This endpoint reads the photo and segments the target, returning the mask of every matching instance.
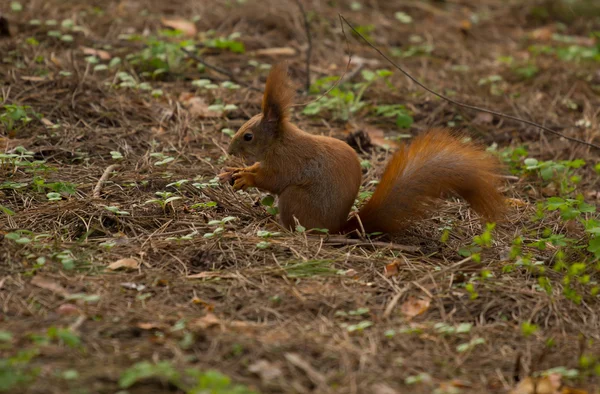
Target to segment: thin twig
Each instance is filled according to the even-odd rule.
[[[99,199],[100,197],[101,190],[103,185],[110,175],[110,173],[120,166],[117,164],[112,164],[106,168],[93,190],[93,198],[95,199]]]
[[[600,149],[600,145],[596,144],[572,137],[567,136],[563,134],[534,122],[491,110],[459,102],[434,91],[426,86],[411,75],[387,56],[367,39],[358,31],[339,13],[339,16],[367,45],[373,49],[388,62],[416,84],[428,92],[446,101],[458,106],[477,111],[491,114],[500,117],[524,123],[538,128],[571,141],[599,149]],[[347,40],[345,33],[343,32],[344,36]]]
[[[383,316],[384,319],[387,319],[391,314],[400,299],[412,285],[418,286],[422,282],[431,277],[429,276],[424,276],[418,280],[411,282],[403,287],[401,290],[396,293],[392,299],[388,304],[385,309]],[[468,262],[472,260],[472,256],[470,256],[450,266],[448,266],[434,273],[433,276],[438,276],[447,272],[455,269]]]
[[[416,246],[404,245],[392,243],[377,241],[368,242],[358,239],[351,239],[339,237],[331,237],[323,241],[323,243],[331,245],[343,245],[366,246],[371,246],[385,248],[392,250],[408,252],[416,252],[420,251],[420,248]]]
[[[296,4],[297,4],[303,17],[304,23],[304,27],[307,38],[307,44],[308,46],[306,56],[306,80],[305,85],[306,93],[308,94],[310,87],[311,82],[310,73],[310,67],[312,48],[312,41],[311,37],[310,26],[307,15],[303,6],[300,0],[296,0]]]
[[[249,89],[255,91],[262,92],[262,90],[252,86],[249,84],[238,79],[231,73],[229,71],[214,65],[208,63],[199,56],[188,50],[184,48],[180,49],[189,57],[195,60],[203,65],[208,68],[228,77],[232,81]]]
[[[300,107],[305,106],[312,103],[320,100],[329,94],[330,90],[331,91],[341,83],[348,72],[352,59],[352,55],[348,41],[346,40],[347,49],[348,57],[348,61],[345,69],[343,73],[333,85],[327,90],[318,97],[317,98],[304,103],[292,105],[292,107]],[[340,19],[341,29],[345,37],[344,25]]]

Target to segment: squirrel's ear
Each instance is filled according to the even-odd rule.
[[[294,91],[290,85],[287,73],[287,66],[284,62],[273,66],[268,76],[262,103],[263,122],[267,122],[271,124],[278,124],[287,118],[294,94]]]

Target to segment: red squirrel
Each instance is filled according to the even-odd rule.
[[[504,200],[498,189],[499,162],[479,147],[464,143],[447,129],[432,129],[416,137],[408,147],[403,146],[392,156],[370,200],[359,210],[358,214],[348,218],[362,182],[362,171],[357,153],[346,143],[335,138],[306,133],[289,121],[289,111],[294,93],[290,85],[285,64],[274,65],[268,76],[262,103],[262,112],[246,122],[234,136],[228,150],[229,155],[237,156],[255,164],[241,168],[228,167],[219,176],[222,182],[232,182],[235,190],[254,187],[277,195],[280,220],[284,228],[293,229],[297,222],[307,229],[315,228],[328,229],[330,233],[373,232],[395,233],[406,228],[413,221],[421,218],[433,209],[434,203],[446,193],[455,193],[465,199],[473,209],[488,220],[497,219],[503,210]]]

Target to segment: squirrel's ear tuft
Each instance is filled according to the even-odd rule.
[[[262,105],[263,121],[272,122],[278,124],[282,121],[287,118],[294,94],[294,90],[291,86],[287,73],[287,64],[283,63],[279,63],[272,67],[267,79]]]

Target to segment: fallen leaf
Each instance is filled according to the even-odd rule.
[[[21,76],[21,79],[26,81],[35,82],[39,82],[44,81],[48,78],[45,76]]]
[[[130,282],[126,282],[124,283],[120,283],[121,287],[128,289],[140,291],[144,290],[146,287],[146,286],[142,284],[138,284]]]
[[[395,275],[398,274],[399,270],[399,266],[402,262],[399,260],[395,260],[391,263],[387,264],[384,270],[384,273],[385,277],[390,277]]]
[[[192,299],[192,303],[195,304],[204,306],[207,309],[205,310],[211,311],[214,309],[214,305],[201,299],[197,297],[195,297]]]
[[[39,120],[45,125],[45,126],[50,127],[54,126],[54,123],[50,121],[50,120],[46,118],[43,118]]]
[[[161,22],[164,26],[169,27],[173,29],[181,31],[185,36],[190,37],[194,37],[197,33],[196,27],[194,23],[187,20],[178,18],[171,19],[161,18]]]
[[[272,363],[268,361],[263,359],[255,362],[248,367],[248,371],[255,374],[259,376],[263,384],[267,383],[275,379],[282,377],[283,373],[282,374],[281,368]]]
[[[76,305],[69,303],[68,303],[60,305],[57,309],[57,313],[60,315],[68,316],[69,315],[77,315],[81,314],[80,310],[78,309]]]
[[[112,57],[109,52],[108,52],[104,50],[86,47],[80,46],[80,48],[85,55],[92,56],[97,56],[99,59],[104,60],[110,60]]]
[[[355,270],[351,268],[352,269],[348,269],[345,273],[345,276],[349,277],[353,277],[353,278],[358,276],[358,272]]]
[[[268,48],[260,49],[255,51],[254,54],[260,56],[292,56],[296,55],[296,51],[294,48],[288,47],[280,47],[278,48]]]
[[[192,95],[186,94],[182,94],[179,98],[183,105],[189,112],[192,116],[200,118],[212,118],[221,117],[224,111],[217,111],[209,109],[209,105],[205,102],[203,98],[197,97]]]
[[[517,207],[521,207],[529,205],[524,201],[520,199],[514,198],[506,198],[505,200],[510,206]]]
[[[63,62],[55,56],[53,53],[50,57],[50,61],[55,65],[60,68],[63,68]]]
[[[529,37],[535,40],[537,40],[546,41],[551,39],[553,34],[554,34],[554,27],[552,26],[548,26],[544,27],[541,27],[536,29],[531,32],[530,31]]]
[[[63,286],[56,282],[48,278],[43,277],[36,274],[31,281],[31,284],[43,289],[48,290],[54,293],[63,297],[67,297],[71,295]]]
[[[159,323],[141,322],[136,324],[137,327],[144,330],[160,329],[164,329],[166,325]]]
[[[215,278],[236,278],[236,276],[232,274],[226,274],[219,272],[206,271],[199,273],[186,276],[186,278],[191,279],[196,279]]]
[[[132,258],[125,258],[116,261],[110,264],[107,268],[107,269],[112,270],[117,270],[122,268],[129,269],[133,270],[139,268],[140,264],[138,261]]]
[[[409,320],[425,312],[429,308],[431,300],[429,298],[421,299],[413,297],[410,297],[407,301],[402,304],[400,310],[403,315]]]
[[[494,116],[493,115],[488,113],[480,112],[475,117],[473,121],[473,123],[478,124],[489,124],[493,122]]]
[[[215,314],[211,313],[207,313],[204,317],[193,320],[189,325],[190,328],[201,329],[205,330],[205,329],[216,326],[222,326],[222,322]]]
[[[380,129],[372,127],[364,127],[363,130],[368,136],[372,145],[379,146],[384,148],[398,145],[396,141],[390,140],[385,140],[385,133]]]
[[[165,129],[161,126],[157,127],[152,126],[151,129],[152,133],[159,135],[163,134],[165,133]]]
[[[459,27],[461,31],[462,32],[466,34],[467,33],[471,30],[472,26],[472,24],[469,20],[465,19],[460,21],[460,27]]]

